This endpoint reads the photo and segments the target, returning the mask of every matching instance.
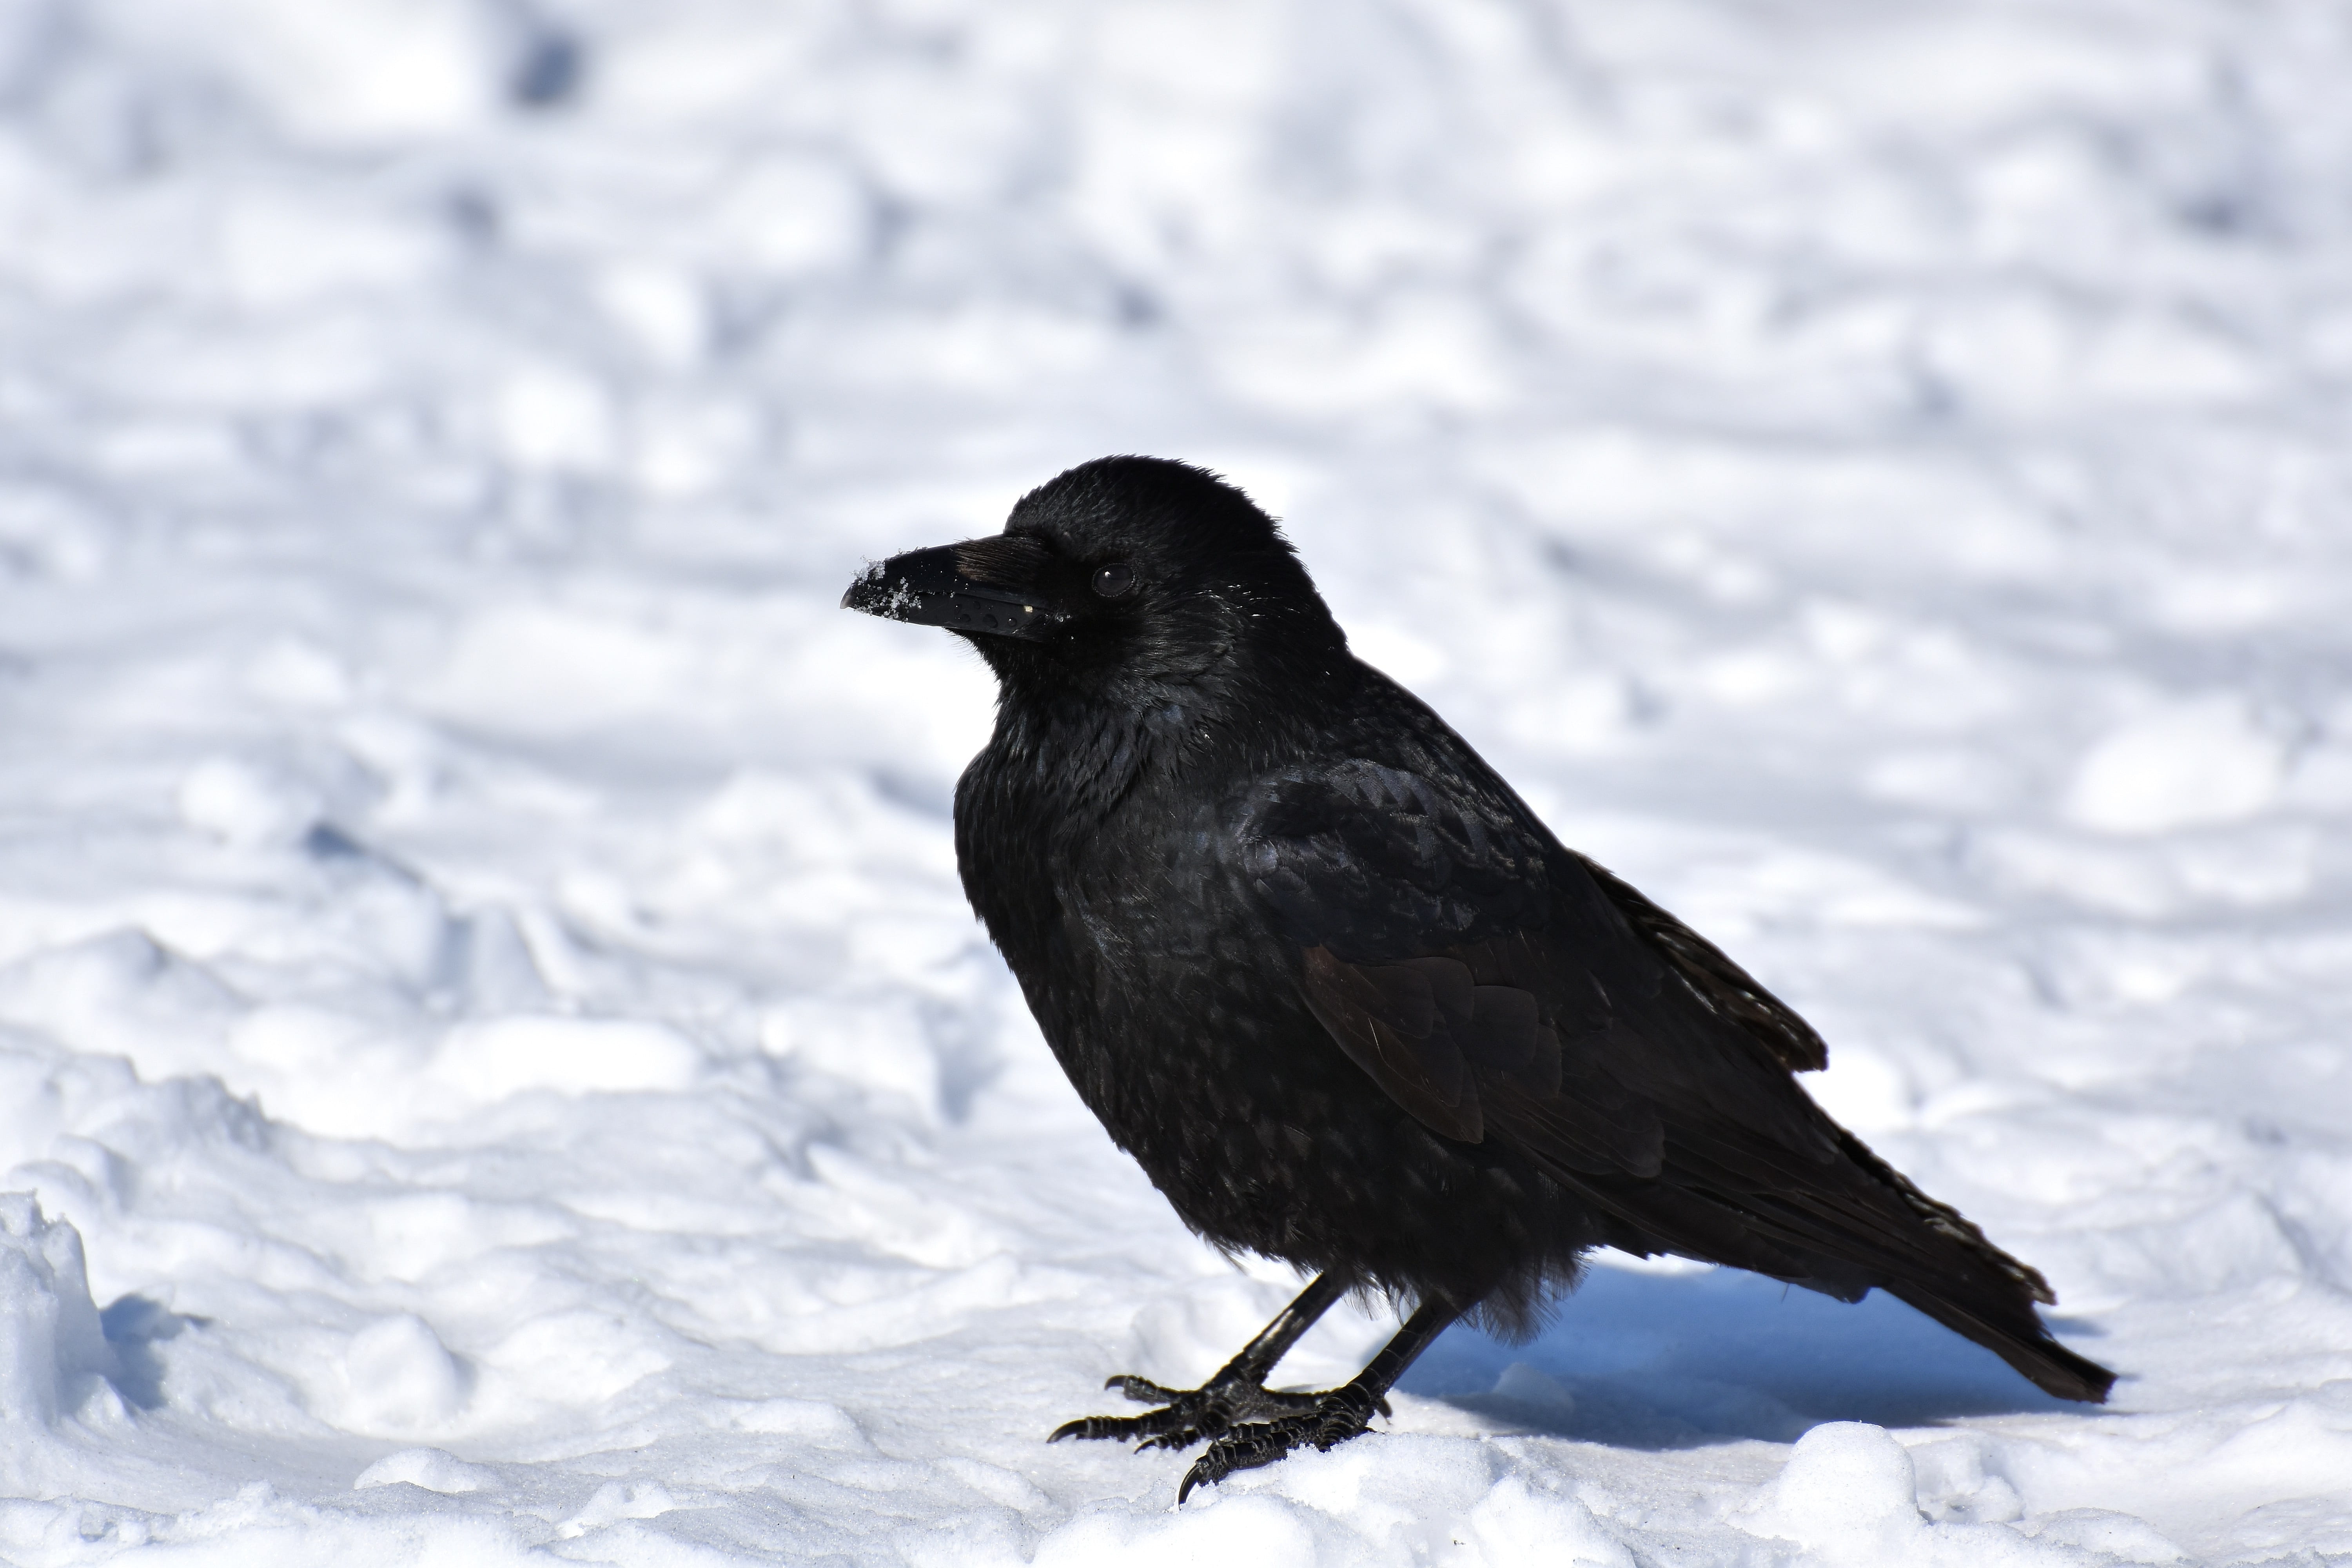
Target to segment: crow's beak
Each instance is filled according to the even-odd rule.
[[[1013,563],[995,559],[1007,553],[995,540],[910,552],[871,565],[848,587],[841,605],[889,619],[971,633],[1035,638],[1069,619],[1067,613],[1053,605],[1036,586],[980,580],[973,567],[992,568],[990,575],[1019,575],[1003,571]]]

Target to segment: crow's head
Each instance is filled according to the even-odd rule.
[[[1237,489],[1205,470],[1165,459],[1114,456],[1074,468],[1025,496],[1013,508],[1002,534],[899,555],[871,566],[845,593],[842,605],[884,617],[945,627],[969,638],[1005,680],[1067,686],[1115,700],[1152,701],[1172,686],[1237,685],[1279,674],[1294,679],[1334,667],[1344,656],[1345,641],[1305,570],[1272,520]]]

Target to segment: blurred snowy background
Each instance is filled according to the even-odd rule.
[[[12,1563],[2326,1563],[2352,1555],[2352,13],[2336,0],[0,0],[0,1555]],[[953,881],[949,790],[989,722],[989,680],[950,640],[834,608],[862,558],[995,529],[1015,495],[1074,461],[1131,449],[1214,464],[1284,517],[1362,652],[1436,703],[1576,843],[1711,932],[1824,1028],[1828,1107],[2053,1279],[2064,1337],[2126,1376],[2108,1410],[2064,1408],[1895,1303],[1843,1307],[1744,1276],[1606,1266],[1531,1347],[1454,1332],[1408,1380],[1388,1434],[1246,1476],[1171,1515],[1181,1458],[1039,1441],[1119,1370],[1195,1382],[1286,1297],[1281,1270],[1228,1266],[1192,1241],[1064,1087]],[[1328,1383],[1387,1331],[1349,1311],[1302,1345],[1285,1379]]]

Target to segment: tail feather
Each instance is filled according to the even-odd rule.
[[[1999,1302],[1990,1314],[1908,1282],[1889,1282],[1884,1289],[1956,1332],[1994,1352],[2022,1375],[2054,1397],[2094,1404],[2105,1403],[2117,1374],[2053,1340],[2030,1306],[2015,1307]]]
[[[1927,1283],[1897,1279],[1884,1285],[1890,1292],[1955,1331],[1991,1350],[2035,1384],[2058,1398],[2104,1404],[2116,1377],[2113,1372],[2065,1348],[2050,1336],[2032,1304],[2053,1305],[2056,1298],[2041,1273],[1994,1246],[1979,1227],[1948,1205],[1930,1197],[1846,1130],[1839,1128],[1842,1150],[1852,1162],[1890,1189],[1926,1228],[1961,1251],[1975,1268]],[[1990,1271],[1994,1279],[1982,1281],[1979,1270]]]
[[[1992,1245],[1978,1226],[1949,1205],[1929,1196],[1842,1126],[1834,1128],[1845,1157],[1896,1194],[1912,1215],[1935,1234],[1969,1252],[1975,1261],[2011,1281],[2035,1302],[2053,1306],[2056,1298],[2041,1273]]]

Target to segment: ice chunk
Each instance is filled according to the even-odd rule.
[[[45,1219],[36,1199],[28,1194],[0,1194],[0,1420],[48,1424],[73,1403],[79,1379],[110,1373],[114,1364],[89,1289],[81,1238],[72,1224]]]
[[[400,1450],[373,1463],[353,1480],[353,1490],[403,1483],[444,1495],[480,1491],[496,1484],[496,1474],[483,1467],[468,1464],[438,1448],[421,1447]]]

